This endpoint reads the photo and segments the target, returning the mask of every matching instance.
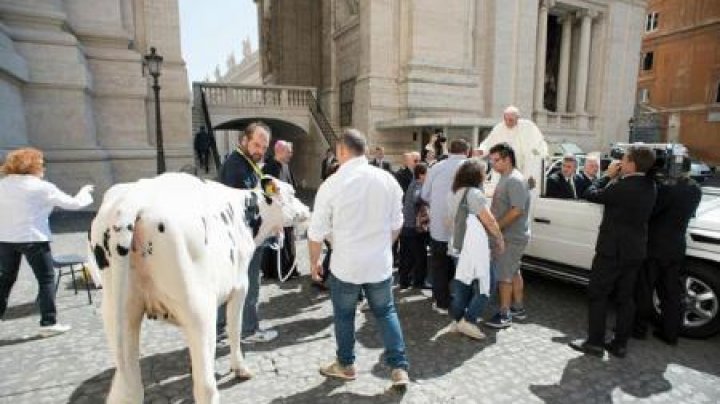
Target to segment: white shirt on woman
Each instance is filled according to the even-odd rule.
[[[89,189],[85,187],[73,197],[61,191],[53,184],[34,175],[27,175],[11,174],[0,180],[0,242],[20,243],[25,242],[45,242],[50,240],[51,234],[48,219],[54,207],[59,207],[65,209],[76,210],[90,205],[93,200]]]
[[[333,248],[330,265],[332,274],[341,281],[354,284],[377,283],[388,279],[392,274],[392,233],[401,229],[403,223],[402,208],[403,193],[396,179],[386,171],[370,165],[364,155],[347,161],[339,167],[338,171],[323,182],[317,192],[310,226],[308,230],[308,239],[319,243],[331,234]]]

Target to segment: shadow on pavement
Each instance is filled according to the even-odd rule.
[[[45,338],[39,335],[31,335],[33,336],[28,336],[19,338],[4,340],[0,340],[0,347],[14,345],[39,340]]]
[[[273,296],[266,302],[262,302],[259,306],[260,319],[277,319],[293,317],[308,310],[319,309],[319,305],[329,297],[328,293],[320,294],[310,284],[309,277],[305,276],[301,276],[290,280],[277,286],[285,293],[278,294]],[[267,287],[268,284],[276,281],[265,282],[263,281],[261,288]]]
[[[678,347],[671,347],[650,337],[646,340],[630,339],[628,347],[628,356],[624,359],[609,358],[605,360],[584,355],[569,360],[558,383],[550,385],[530,385],[530,390],[538,397],[548,403],[575,402],[591,402],[609,403],[613,402],[612,393],[617,388],[636,398],[646,398],[671,390],[673,385],[664,377],[669,364],[677,364],[708,374],[720,375],[720,363],[708,361],[706,355],[720,355],[720,347],[714,352],[703,352],[697,349],[683,349],[683,345],[702,344],[702,342],[685,339],[681,339]],[[529,311],[528,320],[522,323],[533,324],[560,332],[564,335],[549,338],[554,343],[565,345],[571,340],[580,337],[585,337],[587,332],[587,302],[584,287],[568,284],[534,275],[526,278],[526,307]],[[607,338],[611,338],[614,321],[613,315],[609,315],[607,321]],[[563,307],[563,310],[545,311],[540,307]],[[720,340],[718,335],[713,340]],[[568,352],[573,352],[569,346]]]
[[[613,403],[613,391],[617,388],[636,398],[647,398],[670,390],[673,386],[664,376],[667,366],[666,364],[655,364],[649,363],[639,367],[632,366],[628,368],[626,360],[612,358],[609,362],[603,362],[597,358],[585,356],[580,356],[569,361],[564,370],[559,383],[550,385],[533,385],[529,386],[530,391],[546,403],[556,404],[571,402]],[[619,374],[625,374],[621,379],[616,376]]]
[[[26,302],[18,305],[7,307],[6,311],[3,317],[4,320],[12,320],[30,316],[38,312],[35,302]]]
[[[406,350],[411,367],[410,376],[413,380],[431,379],[440,377],[454,370],[488,346],[495,343],[494,334],[488,332],[485,340],[477,341],[460,334],[446,332],[451,320],[449,316],[436,314],[431,308],[431,300],[425,298],[418,292],[404,293],[395,293],[397,309],[404,335]],[[371,310],[361,313],[366,316],[366,320],[356,334],[357,342],[369,348],[383,348],[380,331]],[[372,372],[376,377],[389,379],[391,369],[384,363],[384,354],[373,367]],[[413,368],[413,362],[424,364]]]
[[[275,399],[270,402],[275,404],[286,403],[366,403],[370,404],[381,403],[397,403],[401,402],[405,394],[405,390],[399,390],[389,389],[374,395],[363,395],[345,391],[336,394],[332,394],[333,391],[343,386],[345,382],[335,379],[326,379],[323,383],[308,390],[289,396]]]
[[[146,402],[171,395],[175,403],[181,398],[192,402],[192,378],[190,372],[190,362],[188,350],[184,348],[175,351],[153,355],[141,358],[140,363]],[[83,382],[73,391],[68,403],[79,403],[83,402],[96,403],[104,402],[110,390],[111,382],[116,369],[111,368]],[[154,378],[150,376],[152,371]],[[216,378],[221,377],[216,374]]]

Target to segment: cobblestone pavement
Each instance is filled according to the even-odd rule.
[[[332,360],[335,349],[329,300],[309,288],[307,276],[279,285],[274,281],[263,284],[261,311],[265,326],[275,327],[281,335],[271,344],[244,345],[246,357],[257,377],[241,383],[230,376],[227,345],[217,347],[216,371],[223,403],[374,403],[383,402],[434,403],[457,402],[519,403],[532,402],[569,403],[645,402],[690,403],[720,403],[720,336],[705,341],[683,340],[678,348],[670,348],[654,340],[632,341],[626,360],[586,358],[566,347],[567,338],[583,335],[586,322],[584,289],[541,278],[530,278],[527,283],[528,320],[500,332],[485,329],[489,339],[479,342],[443,332],[450,320],[431,311],[429,299],[417,291],[395,293],[411,362],[411,387],[403,394],[388,389],[389,370],[381,363],[382,348],[375,323],[369,312],[358,313],[357,360],[359,379],[348,383],[327,380],[318,373],[318,366]],[[35,283],[30,270],[24,266],[10,299],[10,306],[4,322],[0,323],[0,403],[102,403],[114,371],[103,332],[98,302],[89,306],[86,294],[74,295],[69,278],[64,278],[58,296],[60,320],[73,326],[71,332],[48,339],[37,339],[38,316],[34,310]],[[161,322],[145,321],[142,333],[142,373],[147,403],[192,402],[188,354],[179,329]],[[80,224],[57,234],[53,246],[55,254],[84,252],[85,235]],[[103,292],[94,290],[94,297],[99,301]],[[307,267],[304,256],[300,266]]]

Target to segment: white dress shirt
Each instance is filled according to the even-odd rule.
[[[321,185],[317,192],[310,226],[308,230],[308,238],[315,242],[321,242],[332,233],[332,253],[330,267],[333,275],[342,281],[355,284],[376,283],[388,279],[392,274],[392,232],[401,229],[403,223],[402,208],[402,190],[394,177],[384,170],[370,165],[364,155],[347,161]]]
[[[0,180],[0,242],[20,243],[25,242],[44,242],[49,241],[51,235],[48,220],[49,216],[55,206],[65,209],[77,210],[91,204],[93,200],[88,188],[84,188],[74,197],[64,193],[53,184],[33,175],[9,175]]]
[[[448,220],[448,198],[451,193],[451,188],[454,178],[456,172],[459,167],[467,158],[463,155],[451,154],[448,158],[437,163],[429,170],[421,192],[421,198],[429,204],[430,214],[430,235],[433,240],[444,242],[448,242],[450,237],[450,224]]]

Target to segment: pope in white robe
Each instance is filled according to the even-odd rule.
[[[542,178],[542,161],[548,157],[548,147],[540,130],[532,121],[519,118],[519,110],[513,106],[508,106],[503,113],[503,122],[497,123],[486,139],[480,144],[479,148],[483,156],[487,156],[489,151],[494,145],[505,142],[509,144],[515,152],[516,162],[516,168],[528,179],[532,178],[535,183],[535,191],[538,187],[538,183]],[[499,176],[493,171],[493,183],[497,183]]]

